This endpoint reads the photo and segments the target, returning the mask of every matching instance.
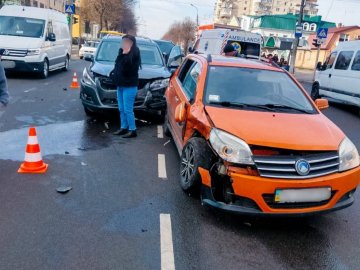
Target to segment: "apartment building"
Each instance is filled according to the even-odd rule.
[[[65,0],[5,0],[4,3],[5,4],[11,5],[12,4],[20,5],[37,7],[44,8],[48,8],[60,11],[60,12],[64,12],[64,6],[67,1]]]
[[[230,20],[233,16],[238,17],[245,15],[259,16],[264,15],[270,15],[285,14],[289,13],[296,14],[300,11],[301,0],[217,0],[215,7],[214,22],[219,23],[228,24]],[[307,0],[304,9],[304,14],[311,16],[317,15],[318,11],[317,4],[317,0]]]

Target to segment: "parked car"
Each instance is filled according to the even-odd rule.
[[[360,178],[359,155],[357,149],[341,130],[319,111],[328,107],[328,100],[319,98],[313,102],[301,85],[288,73],[282,69],[260,61],[220,56],[209,56],[192,54],[188,56],[172,77],[166,92],[167,110],[164,129],[167,134],[171,134],[181,156],[179,176],[182,189],[189,193],[200,193],[203,204],[231,212],[261,215],[304,215],[341,209],[351,205],[354,200],[354,194]]]
[[[5,69],[9,71],[37,72],[43,79],[47,77],[50,71],[60,69],[67,70],[69,66],[69,62],[71,55],[71,40],[66,15],[56,11],[48,9],[11,5],[9,6],[3,6],[0,10],[0,48],[6,49],[2,59],[2,63]]]
[[[93,58],[96,52],[98,46],[100,42],[98,41],[86,41],[79,51],[79,55],[80,59],[83,59],[85,56],[88,57],[88,60],[92,60],[90,59]]]
[[[356,106],[360,108],[360,40],[340,42],[336,49],[332,52],[324,64],[325,65],[320,66],[316,72],[315,81],[313,84],[311,95],[314,100],[322,96],[327,97],[329,100]]]
[[[157,44],[159,47],[166,61],[168,61],[171,51],[175,45],[172,41],[162,40],[154,40]]]
[[[81,82],[81,87],[80,96],[86,113],[90,114],[101,111],[118,109],[116,87],[110,77],[110,73],[114,68],[115,61],[119,51],[122,41],[121,36],[106,36],[101,40],[90,68],[85,68]],[[139,80],[138,93],[135,102],[135,111],[140,111],[145,112],[151,115],[163,115],[166,105],[164,94],[166,88],[168,84],[171,73],[178,65],[174,60],[181,56],[177,52],[181,50],[175,46],[173,49],[174,53],[170,54],[174,57],[169,60],[169,65],[166,64],[156,43],[149,39],[141,38],[137,38],[137,44],[140,50],[142,62],[141,68],[139,71]]]

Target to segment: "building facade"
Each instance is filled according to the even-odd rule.
[[[228,24],[233,16],[238,17],[245,15],[259,16],[266,15],[272,15],[292,13],[293,14],[299,14],[300,9],[301,0],[217,0],[215,8],[214,19],[215,23],[219,23]],[[304,14],[311,16],[317,15],[318,11],[317,4],[317,0],[307,0],[304,9]]]
[[[62,12],[64,12],[64,8],[66,1],[67,0],[5,0],[3,4],[10,5],[14,4],[17,5],[30,6],[42,8],[48,8],[56,10]]]

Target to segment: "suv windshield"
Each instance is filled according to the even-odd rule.
[[[121,45],[121,41],[102,41],[98,49],[96,57],[96,61],[114,63],[118,54]],[[162,66],[164,65],[161,54],[157,46],[153,45],[137,44],[140,50],[142,65],[155,65]]]
[[[239,109],[252,110],[260,110],[285,112],[306,113],[316,113],[311,103],[292,79],[285,73],[273,71],[254,69],[233,67],[211,66],[208,75],[205,96],[206,103],[229,107],[234,107]]]
[[[44,32],[45,21],[44,20],[28,18],[20,17],[4,16],[0,16],[0,35],[19,36],[24,37],[39,38],[43,36]]]

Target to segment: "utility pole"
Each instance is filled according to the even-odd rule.
[[[294,74],[295,70],[295,64],[296,60],[297,48],[299,44],[299,37],[295,37],[295,39],[293,43],[293,49],[291,54],[290,71],[290,72]],[[301,3],[299,16],[297,24],[301,25],[303,21],[303,11],[304,13],[305,0],[302,0]]]
[[[191,3],[190,5],[195,8],[197,13],[196,20],[197,26],[199,26],[199,16],[198,7]]]

